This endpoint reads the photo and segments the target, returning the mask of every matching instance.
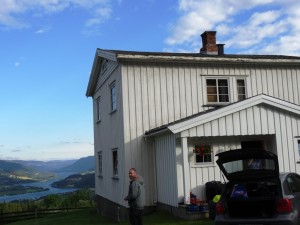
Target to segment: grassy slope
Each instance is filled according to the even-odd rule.
[[[98,215],[94,209],[89,209],[87,210],[83,210],[75,212],[63,213],[52,215],[47,216],[43,218],[33,220],[21,221],[13,223],[10,223],[10,225],[54,225],[52,224],[59,225],[100,225],[98,224],[105,225],[129,225],[129,222],[119,222],[121,223],[112,222],[109,220]],[[146,216],[144,216],[144,225],[213,225],[213,222],[209,220],[197,221],[185,221],[175,218],[166,212],[156,212]]]

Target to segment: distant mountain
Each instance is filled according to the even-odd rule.
[[[70,172],[79,173],[87,171],[94,171],[95,165],[95,157],[93,156],[89,156],[87,157],[81,158],[72,164],[68,166],[61,168],[57,170],[54,171],[58,172]]]
[[[5,181],[10,180],[19,181],[17,180],[24,181],[31,181],[31,182],[35,180],[45,180],[51,177],[53,177],[53,174],[45,172],[42,172],[36,169],[19,163],[2,160],[0,160],[0,174],[2,179],[0,179],[0,185],[4,178]]]
[[[94,171],[92,172],[83,173],[79,174],[75,174],[71,175],[64,179],[59,181],[57,181],[51,184],[52,187],[59,188],[95,188],[95,175]]]
[[[49,171],[51,172],[68,166],[72,164],[78,160],[59,160],[45,161],[47,162],[42,161],[38,161],[30,160],[32,161],[20,160],[13,160],[12,162],[20,163],[20,164],[34,168],[41,171]]]

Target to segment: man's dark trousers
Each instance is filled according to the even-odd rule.
[[[131,225],[143,225],[142,218],[142,214],[143,210],[136,209],[132,207],[130,207],[129,211],[130,209],[129,217]]]

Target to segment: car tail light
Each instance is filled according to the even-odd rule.
[[[282,213],[287,213],[291,212],[293,208],[293,204],[292,199],[284,198],[283,199],[279,199],[277,203],[276,208],[277,212]]]
[[[225,212],[225,208],[223,203],[222,202],[218,202],[216,205],[216,213],[219,214],[224,214]]]

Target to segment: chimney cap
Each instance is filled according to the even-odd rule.
[[[211,34],[212,35],[216,35],[216,31],[205,31],[201,34],[202,38],[203,36]]]

